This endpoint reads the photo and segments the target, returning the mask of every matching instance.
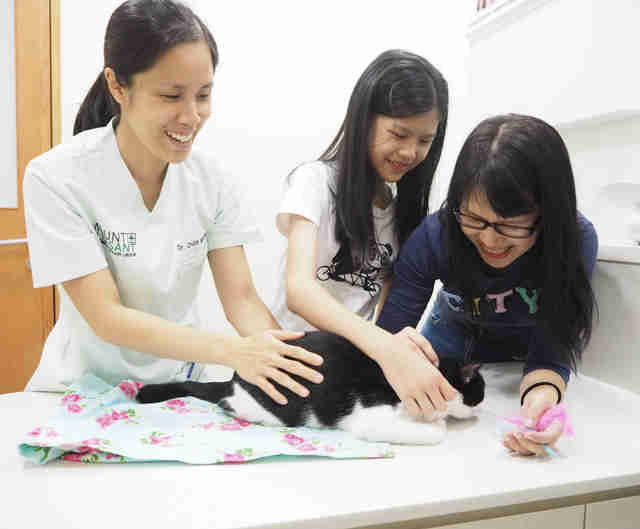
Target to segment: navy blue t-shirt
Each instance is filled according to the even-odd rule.
[[[442,224],[437,212],[426,217],[405,243],[393,268],[393,283],[376,325],[394,333],[408,326],[416,327],[432,294],[435,280],[440,280],[443,285],[434,304],[431,317],[451,321],[449,327],[478,337],[478,329],[486,337],[493,337],[489,350],[522,344],[525,374],[535,369],[552,369],[567,381],[570,373],[568,366],[558,361],[552,344],[542,333],[536,321],[540,288],[529,275],[536,264],[536,245],[506,268],[498,270],[479,262],[475,287],[477,293],[468,301],[455,289],[448,261]],[[582,237],[582,255],[587,275],[591,278],[595,263],[598,244],[596,232],[591,222],[579,213],[578,222]],[[481,352],[480,356],[471,357],[475,361],[494,361]],[[438,351],[437,344],[433,344],[437,354],[451,354],[452,351]],[[513,351],[505,351],[508,359]]]

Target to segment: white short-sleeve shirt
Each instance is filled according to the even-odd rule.
[[[288,238],[291,214],[302,216],[317,225],[315,278],[332,296],[350,310],[368,320],[372,320],[384,279],[390,272],[390,267],[398,252],[398,243],[394,228],[395,199],[396,187],[390,185],[394,198],[385,210],[372,206],[378,257],[369,270],[363,270],[341,275],[332,262],[341,247],[335,237],[335,211],[333,192],[336,188],[335,179],[335,166],[331,163],[316,161],[299,166],[286,180],[284,196],[276,217],[276,225],[281,234]],[[286,301],[286,247],[279,261],[279,281],[271,309],[281,328],[293,330],[315,330],[312,325],[288,309]]]
[[[200,327],[195,300],[208,250],[233,246],[260,239],[260,233],[239,196],[212,159],[195,149],[183,163],[169,164],[159,197],[152,211],[147,209],[137,186],[120,154],[111,122],[106,127],[89,130],[37,157],[28,164],[24,180],[25,215],[34,288],[52,285],[108,268],[113,276],[123,305],[184,325]],[[172,381],[186,367],[184,362],[159,357],[107,343],[98,338],[72,303],[62,288],[58,288],[61,298],[60,316],[46,341],[39,366],[27,386],[27,390],[61,391],[80,375],[90,372],[113,384],[127,378],[148,382]]]

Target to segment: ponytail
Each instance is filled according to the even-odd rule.
[[[102,127],[108,124],[114,115],[119,114],[119,106],[115,101],[109,92],[104,74],[104,72],[101,72],[86,96],[76,116],[73,133],[75,135],[86,130]]]

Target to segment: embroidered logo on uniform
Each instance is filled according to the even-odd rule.
[[[137,234],[134,232],[116,232],[104,229],[100,224],[96,222],[94,228],[99,240],[103,246],[109,250],[111,254],[124,257],[132,257],[136,256],[136,240]]]

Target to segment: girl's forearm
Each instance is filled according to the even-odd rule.
[[[221,364],[233,367],[234,352],[242,345],[242,338],[201,330],[171,322],[157,316],[120,305],[116,304],[104,311],[100,329],[96,329],[98,336],[105,341],[113,344],[160,357],[184,361],[192,361]]]
[[[344,337],[355,345],[374,360],[379,361],[376,345],[389,336],[388,332],[350,311],[313,280],[305,279],[297,282],[290,280],[287,286],[287,304],[289,309],[303,318],[316,328],[326,330]]]
[[[244,297],[237,298],[225,312],[227,319],[238,333],[241,336],[247,336],[268,330],[279,329],[281,328],[268,308],[254,290],[252,293],[248,294]]]

